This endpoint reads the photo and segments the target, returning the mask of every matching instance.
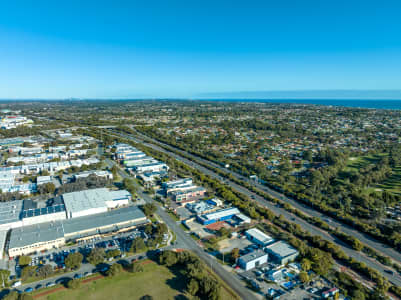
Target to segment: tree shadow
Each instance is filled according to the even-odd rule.
[[[189,300],[189,298],[182,294],[178,295],[177,295],[173,298],[176,300]]]
[[[169,269],[172,274],[173,272],[174,277],[166,280],[166,284],[173,289],[178,291],[182,293],[184,293],[186,288],[186,279],[180,271],[180,268],[174,267],[170,267]]]

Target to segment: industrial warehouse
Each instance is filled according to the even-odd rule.
[[[62,224],[72,224],[75,218],[97,215],[91,222],[95,224],[96,219],[101,214],[104,221],[109,216],[115,216],[116,212],[121,210],[109,210],[128,206],[131,199],[130,193],[125,190],[112,191],[107,188],[98,188],[76,192],[66,193],[54,199],[52,205],[38,208],[37,203],[31,200],[19,200],[0,203],[0,253],[1,257],[6,242],[5,238],[9,229],[14,229],[21,228],[20,232],[26,232],[29,227],[35,225],[40,226],[35,228],[42,228],[54,226],[65,220],[70,220],[69,223]],[[42,229],[42,237],[46,239],[50,236],[55,236],[54,231],[46,235],[47,230]],[[29,241],[28,237],[23,236],[24,241]],[[35,235],[38,240],[41,238]]]
[[[11,231],[9,242],[8,251],[9,257],[12,258],[17,256],[30,254],[63,246],[66,242],[73,241],[78,241],[84,239],[128,230],[147,223],[148,221],[143,212],[137,206],[130,206],[108,212],[95,214],[76,218],[49,222],[16,228]]]

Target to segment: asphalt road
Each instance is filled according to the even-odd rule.
[[[317,227],[305,221],[294,214],[288,212],[284,209],[277,206],[244,187],[222,177],[209,169],[202,166],[193,161],[180,156],[173,152],[168,151],[154,144],[144,142],[144,141],[126,134],[114,133],[123,137],[134,141],[135,142],[144,144],[146,146],[169,155],[186,164],[212,177],[223,181],[232,188],[244,194],[258,202],[260,204],[268,208],[276,214],[279,215],[283,215],[287,220],[300,225],[305,230],[314,235],[320,236],[325,239],[330,241],[340,246],[343,251],[349,256],[359,261],[363,262],[368,266],[378,271],[392,283],[398,286],[401,286],[401,277],[396,272],[394,276],[383,271],[389,269],[388,267],[383,265],[375,260],[359,252],[352,249],[342,241]],[[192,155],[194,160],[198,160],[199,158]],[[283,201],[286,197],[283,194]],[[304,207],[300,210],[304,211]],[[191,154],[185,152],[186,154],[191,155]],[[205,160],[204,162],[211,163]],[[153,142],[161,144],[156,141]],[[166,147],[173,147],[166,145]]]
[[[182,150],[158,141],[142,134],[138,132],[138,135],[145,139],[152,141],[152,143],[158,144],[178,152],[183,153],[201,162],[221,170],[234,176],[238,179],[242,180],[267,193],[271,196],[289,204],[302,211],[312,216],[321,218],[323,220],[330,226],[335,227],[348,234],[358,239],[363,243],[374,249],[383,255],[387,256],[400,263],[401,263],[401,253],[393,248],[381,242],[366,234],[355,229],[351,226],[335,219],[325,214],[318,211],[307,205],[305,205],[291,198],[264,185],[249,179],[250,178],[245,177],[240,174],[229,169],[225,168],[218,164],[205,159]]]
[[[243,299],[257,299],[243,284],[235,275],[228,272],[211,256],[204,252],[202,248],[181,228],[177,224],[158,204],[157,207],[157,213],[168,226],[176,235],[177,239],[174,245],[174,248],[181,248],[190,250],[200,257],[207,265],[211,267],[214,272],[229,286]],[[26,284],[23,284],[15,290],[24,291],[29,288],[35,289],[39,284],[43,288],[50,283],[60,283],[60,281],[65,280],[73,279],[76,274],[80,274],[82,275],[86,272],[90,272],[95,273],[95,267],[88,263],[83,263],[79,270],[57,276]],[[138,195],[148,203],[155,202],[148,194],[142,192],[142,190],[138,190]],[[134,258],[145,255],[146,254],[142,253],[126,258],[120,260],[129,263]],[[120,169],[118,171],[118,174],[124,178],[129,178],[128,174]],[[106,163],[111,167],[116,163],[106,158]],[[168,246],[163,249],[172,249],[173,246]],[[104,263],[110,265],[113,263]]]
[[[176,221],[171,218],[158,204],[157,207],[157,213],[160,217],[176,235],[177,239],[176,247],[190,250],[200,257],[203,262],[210,266],[215,273],[233,290],[243,299],[257,299],[243,284],[238,277],[225,270],[215,259],[215,258],[204,252],[204,250],[178,225]],[[137,193],[139,197],[149,203],[156,202],[146,193],[145,193],[140,189],[138,189]],[[119,168],[119,175],[124,178],[129,178],[130,176]],[[106,162],[110,167],[115,163],[107,158]]]

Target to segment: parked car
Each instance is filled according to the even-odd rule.
[[[33,291],[33,288],[31,287],[29,287],[25,289],[25,292],[29,293]]]
[[[13,283],[11,287],[14,288],[22,285],[22,282],[21,281],[17,281]]]

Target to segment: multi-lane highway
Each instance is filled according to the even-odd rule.
[[[234,291],[243,299],[258,299],[244,285],[237,276],[226,271],[214,258],[208,254],[181,228],[177,224],[158,204],[157,213],[160,217],[176,235],[177,239],[177,248],[184,248],[190,250],[200,257],[202,261],[212,268],[213,271]],[[154,202],[154,200],[140,188],[137,191],[139,197],[149,203]],[[119,168],[118,170],[119,174],[122,178],[129,178],[128,174]],[[111,167],[116,163],[106,158],[106,163]]]
[[[178,148],[158,141],[142,134],[137,131],[136,132],[142,139],[150,141],[154,144],[157,144],[172,150],[177,151],[205,164],[218,169],[250,184],[273,197],[287,203],[309,215],[320,218],[328,223],[328,225],[340,229],[341,231],[358,239],[363,243],[378,251],[378,252],[391,258],[395,261],[401,263],[401,252],[398,251],[366,234],[359,231],[349,225],[339,221],[329,216],[295,200],[260,183],[250,179],[232,170],[225,168],[218,164],[182,150]]]
[[[352,249],[337,238],[300,218],[294,214],[290,213],[284,209],[275,205],[267,200],[246,188],[230,180],[222,178],[220,175],[196,162],[199,158],[186,152],[184,153],[191,156],[192,160],[190,160],[173,152],[159,146],[161,143],[152,139],[140,135],[140,139],[131,135],[120,133],[114,131],[113,134],[123,137],[144,145],[160,152],[167,154],[184,163],[212,177],[222,180],[232,188],[246,195],[260,204],[268,208],[278,215],[283,215],[287,220],[300,225],[305,230],[314,235],[317,235],[340,246],[343,251],[349,256],[359,261],[363,262],[370,267],[378,271],[391,282],[397,286],[401,286],[401,276],[397,274],[392,275],[387,273],[388,268],[375,260],[359,252]],[[163,143],[163,146],[174,151],[183,151],[172,147]],[[280,194],[280,199],[284,201],[288,198]],[[217,167],[205,159],[201,162],[210,163],[213,167]],[[305,207],[300,207],[301,211],[305,211]],[[145,139],[152,142],[144,142]]]

